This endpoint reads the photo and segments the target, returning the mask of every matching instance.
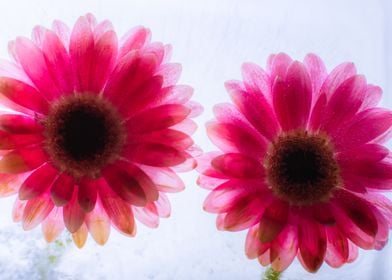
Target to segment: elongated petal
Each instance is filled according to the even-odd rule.
[[[63,217],[62,208],[58,207],[54,207],[43,222],[42,225],[42,231],[44,235],[44,237],[47,242],[51,242],[57,239],[64,229],[65,228],[62,217]]]
[[[354,243],[364,249],[372,249],[375,245],[375,239],[378,229],[377,221],[372,209],[371,205],[364,200],[346,191],[342,190],[338,192],[336,204],[332,209],[336,218],[339,229]]]
[[[339,65],[333,69],[324,82],[320,90],[322,92],[320,93],[325,93],[329,98],[341,84],[346,80],[356,75],[356,69],[353,63],[347,63],[347,62]]]
[[[308,220],[303,219],[299,227],[299,251],[301,256],[300,260],[304,267],[310,272],[316,272],[320,267],[323,263],[326,251],[327,243],[325,230],[323,226],[315,222]]]
[[[48,160],[47,156],[44,152],[41,147],[32,147],[30,148],[23,148],[18,150],[12,151],[4,155],[0,161],[0,172],[12,174],[21,173],[32,170],[38,167]]]
[[[304,64],[308,72],[312,82],[313,95],[312,99],[314,103],[317,99],[320,93],[320,89],[327,76],[327,71],[325,66],[323,62],[317,55],[313,54],[310,54],[306,55],[304,60]]]
[[[136,233],[136,227],[133,214],[130,205],[128,204],[115,194],[108,186],[102,185],[99,191],[102,204],[106,212],[110,218],[113,225],[122,233],[128,236],[134,236]]]
[[[86,224],[89,231],[92,236],[96,242],[100,245],[104,245],[107,241],[109,237],[110,233],[110,220],[103,207],[99,199],[98,199],[97,203],[92,211],[86,215]]]
[[[373,108],[361,112],[354,117],[347,125],[340,127],[340,130],[332,134],[333,140],[337,150],[342,151],[347,149],[365,144],[371,141],[376,139],[384,134],[391,128],[392,124],[392,112],[388,110],[379,108]]]
[[[239,109],[246,117],[253,126],[265,137],[270,140],[273,140],[277,133],[279,129],[279,125],[273,111],[271,106],[261,92],[251,91],[246,91],[235,81],[225,83],[226,88],[230,95],[233,101]]]
[[[21,64],[24,70],[31,80],[39,90],[45,97],[46,99],[51,100],[55,98],[59,95],[59,88],[57,87],[49,73],[50,73],[47,66],[44,53],[34,43],[29,40],[25,38],[20,37],[16,39],[15,48],[16,53]]]
[[[75,89],[79,92],[84,92],[89,90],[90,84],[90,73],[93,61],[94,45],[94,40],[92,31],[89,23],[87,17],[80,17],[74,27],[71,34],[69,51],[71,59],[72,64],[75,70],[75,75],[76,85]]]
[[[23,107],[42,114],[47,114],[49,107],[47,102],[38,91],[31,86],[15,79],[4,77],[0,77],[0,94],[1,94],[13,102]]]
[[[273,241],[277,235],[281,232],[286,225],[288,219],[289,207],[287,203],[279,200],[275,200],[266,208],[261,217],[259,228],[259,235],[260,241],[264,243],[267,242]]]
[[[270,251],[271,267],[276,271],[281,272],[285,270],[292,262],[297,254],[298,248],[298,231],[297,226],[289,224],[285,226],[285,227],[271,244]]]
[[[48,215],[52,210],[54,206],[50,199],[48,195],[43,195],[30,200],[29,200],[24,208],[22,220],[22,225],[24,230],[29,230],[35,227],[43,221]]]
[[[52,166],[48,162],[37,169],[33,172],[31,174],[23,183],[19,191],[19,199],[24,200],[28,200],[36,197],[40,195],[49,189],[58,175],[58,171]]]
[[[353,76],[342,83],[336,90],[332,95],[325,109],[324,113],[324,117],[321,126],[322,131],[330,132],[334,131],[341,124],[351,119],[354,115],[359,109],[363,101],[366,87],[366,79],[362,76]]]
[[[64,173],[62,173],[54,182],[50,192],[51,198],[53,202],[56,206],[63,206],[68,203],[71,199],[74,192],[74,178]]]
[[[39,133],[43,131],[43,126],[39,124],[33,119],[29,117],[24,115],[8,114],[4,114],[0,115],[0,130],[10,133],[15,134],[32,134]]]
[[[119,52],[119,56],[120,58],[127,54],[131,51],[135,50],[140,49],[147,43],[149,42],[151,35],[151,34],[150,30],[141,26],[131,29],[121,40],[121,47]]]
[[[264,178],[264,169],[261,164],[254,159],[245,156],[241,154],[231,153],[227,154],[223,155],[217,157],[212,160],[211,165],[221,173],[230,177],[247,179],[252,178]]]
[[[288,69],[287,74],[284,79],[280,79],[276,80],[273,86],[273,102],[275,111],[283,130],[287,131],[301,127],[306,127],[310,111],[312,96],[312,87],[309,75],[303,65],[298,62],[293,62]]]
[[[139,134],[146,133],[167,128],[183,121],[190,113],[190,109],[182,105],[174,104],[166,104],[143,112],[133,117],[128,121],[127,126],[130,134],[139,133]]]
[[[96,180],[84,179],[78,185],[78,201],[79,205],[86,213],[92,211],[94,208],[96,203],[97,197],[97,182]]]
[[[66,228],[72,233],[75,233],[82,225],[85,219],[85,213],[81,207],[79,206],[78,199],[78,191],[79,191],[78,187],[75,187],[74,190],[72,197],[68,204],[66,204],[63,208],[63,217]]]
[[[333,226],[333,227],[326,227],[327,239],[328,242],[325,260],[331,267],[337,268],[343,265],[347,261],[349,254],[349,247],[347,238],[343,235],[337,227]]]
[[[88,234],[88,230],[86,225],[87,224],[83,223],[78,230],[73,233],[72,234],[72,238],[76,246],[80,249],[85,245],[87,238]]]
[[[179,192],[185,189],[184,183],[178,175],[169,168],[140,165],[140,167],[151,179],[154,183],[157,189],[162,192]]]

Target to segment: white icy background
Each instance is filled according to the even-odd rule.
[[[207,139],[203,124],[212,117],[211,109],[213,104],[229,100],[222,83],[227,80],[240,77],[240,64],[245,61],[252,61],[264,65],[269,54],[283,51],[300,61],[307,52],[315,52],[324,59],[329,69],[344,61],[353,61],[369,81],[384,88],[383,105],[392,108],[392,24],[391,1],[327,0],[268,1],[246,0],[174,0],[138,1],[78,0],[58,1],[46,0],[16,1],[0,0],[0,58],[7,58],[7,42],[20,35],[29,36],[32,28],[36,23],[49,27],[53,19],[61,19],[71,26],[79,15],[92,11],[99,20],[110,19],[118,32],[122,34],[135,25],[145,25],[153,30],[153,39],[173,44],[173,60],[183,64],[181,83],[193,85],[195,92],[194,99],[205,105],[205,113],[197,119],[200,127],[194,139],[206,152],[214,148]],[[62,242],[66,246],[45,244],[39,228],[28,233],[10,220],[13,198],[0,199],[0,279],[174,279],[261,279],[264,270],[256,260],[248,260],[244,253],[245,232],[230,233],[216,231],[214,215],[203,212],[202,204],[207,192],[195,185],[196,171],[182,176],[188,186],[184,192],[170,195],[173,210],[171,218],[163,221],[158,229],[150,229],[139,224],[137,236],[132,239],[124,237],[113,230],[108,243],[102,248],[89,239],[84,249],[80,250],[70,243],[66,234],[62,235]],[[392,243],[379,252],[361,251],[357,261],[337,270],[324,265],[316,275],[306,273],[297,261],[283,274],[283,279],[380,279],[392,279],[391,265]]]

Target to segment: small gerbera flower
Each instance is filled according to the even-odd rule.
[[[258,258],[262,265],[271,264],[274,270],[279,271],[286,269],[297,255],[305,269],[311,272],[316,272],[325,260],[331,267],[338,267],[357,258],[358,247],[365,249],[381,249],[387,243],[389,230],[392,224],[392,203],[379,192],[392,189],[392,158],[388,149],[381,145],[386,138],[392,124],[392,111],[376,107],[381,97],[380,87],[367,84],[364,76],[358,75],[353,63],[343,63],[328,74],[322,61],[313,54],[307,55],[303,63],[295,61],[283,53],[270,56],[266,72],[255,64],[245,63],[242,69],[243,81],[230,81],[225,84],[235,105],[223,104],[214,107],[216,120],[207,124],[208,136],[222,150],[201,156],[199,184],[211,191],[204,204],[205,210],[218,214],[217,227],[222,230],[236,231],[248,229],[245,251],[249,258]]]
[[[88,231],[98,244],[104,244],[109,236],[111,225],[126,235],[134,236],[136,230],[134,218],[151,227],[158,227],[159,217],[169,217],[170,205],[165,193],[181,191],[185,185],[174,171],[188,171],[196,166],[190,152],[195,150],[190,136],[197,127],[190,118],[200,111],[200,107],[189,100],[192,94],[192,88],[176,84],[182,70],[180,64],[168,63],[171,47],[158,42],[150,42],[150,31],[142,27],[134,28],[119,41],[109,21],[97,23],[93,15],[89,14],[79,18],[71,32],[63,22],[55,21],[51,30],[38,26],[33,31],[32,40],[20,36],[8,46],[15,62],[0,61],[0,93],[11,112],[0,114],[0,148],[3,152],[0,162],[0,195],[19,194],[12,214],[16,221],[22,220],[24,230],[29,230],[41,223],[45,239],[52,242],[66,228],[71,232],[75,243],[80,247],[85,243]]]

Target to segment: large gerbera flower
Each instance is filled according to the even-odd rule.
[[[109,21],[98,23],[91,14],[79,18],[71,32],[63,22],[55,21],[51,30],[39,26],[33,30],[32,40],[21,37],[10,43],[9,48],[15,62],[1,61],[0,66],[0,93],[12,112],[0,114],[0,149],[4,151],[0,163],[0,192],[3,196],[18,193],[13,215],[16,221],[22,220],[23,228],[27,230],[41,224],[46,239],[51,242],[66,227],[79,247],[83,246],[89,231],[97,243],[104,244],[108,238],[111,225],[126,235],[135,236],[134,217],[151,228],[158,226],[159,217],[169,217],[170,205],[165,193],[181,191],[184,187],[183,183],[174,171],[189,170],[196,166],[190,153],[193,149],[193,142],[189,136],[197,128],[190,118],[200,111],[198,105],[189,101],[193,91],[190,87],[176,84],[181,71],[180,64],[169,63],[170,46],[157,42],[150,42],[150,31],[142,27],[134,28],[119,41]]]
[[[243,81],[230,81],[225,84],[235,105],[223,104],[216,106],[214,110],[217,120],[207,124],[208,136],[222,151],[207,154],[201,158],[199,185],[212,190],[204,204],[205,210],[218,214],[217,225],[219,229],[233,231],[248,229],[245,252],[249,258],[258,258],[262,265],[272,264],[273,269],[281,271],[288,267],[297,254],[303,266],[310,272],[316,272],[324,261],[334,268],[356,259],[358,247],[365,249],[381,249],[387,241],[389,229],[392,224],[392,203],[379,192],[392,189],[392,158],[390,152],[380,144],[385,140],[392,123],[392,111],[376,107],[381,97],[381,88],[366,83],[364,76],[357,74],[353,63],[345,63],[338,66],[328,74],[322,61],[313,54],[307,55],[303,63],[294,61],[284,53],[270,56],[266,72],[255,64],[245,63],[242,69]]]

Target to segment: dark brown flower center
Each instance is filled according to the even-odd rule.
[[[340,181],[339,168],[334,156],[333,149],[327,137],[320,135],[312,135],[303,131],[281,135],[272,143],[265,163],[267,171],[267,176],[268,182],[276,195],[295,205],[313,204],[314,203],[328,200],[331,195],[331,191],[339,185]]]
[[[98,95],[90,94],[75,94],[59,99],[52,107],[47,118],[44,121],[46,141],[45,147],[53,162],[58,168],[77,178],[85,176],[93,178],[99,176],[101,168],[116,159],[125,141],[125,135],[123,126],[120,118],[115,108],[107,101]]]

